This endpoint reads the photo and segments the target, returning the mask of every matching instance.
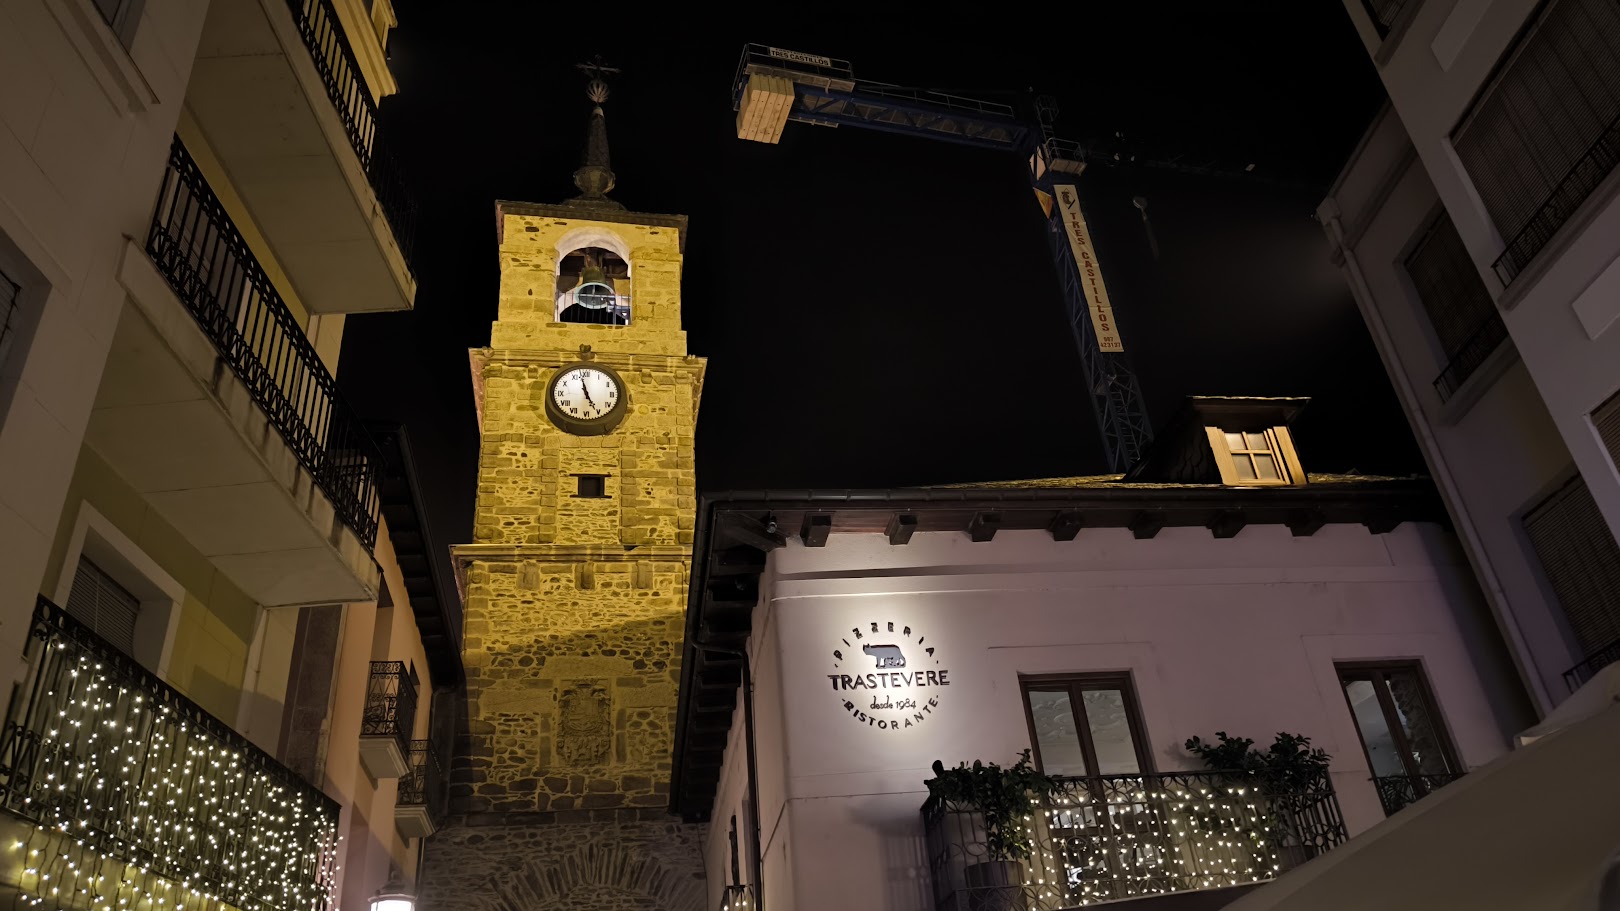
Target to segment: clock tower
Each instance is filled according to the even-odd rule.
[[[705,361],[687,354],[679,294],[686,217],[631,212],[608,196],[614,185],[604,112],[606,67],[590,65],[588,94],[592,104],[583,161],[573,177],[580,194],[562,204],[497,203],[495,224],[500,266],[499,308],[489,347],[471,352],[481,443],[473,543],[452,548],[465,602],[466,711],[449,772],[451,806],[447,825],[428,842],[421,883],[425,911],[456,909],[646,908],[696,910],[703,902],[701,827],[681,824],[666,811],[695,507],[694,434]]]

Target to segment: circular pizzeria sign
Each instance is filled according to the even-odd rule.
[[[858,723],[884,731],[915,727],[932,717],[939,704],[940,691],[950,684],[948,673],[936,655],[935,648],[908,626],[876,621],[853,628],[832,651],[834,673],[826,674],[849,716]]]

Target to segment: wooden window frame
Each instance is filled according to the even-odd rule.
[[[1464,771],[1421,660],[1391,660],[1336,662],[1335,668],[1340,690],[1361,744],[1371,778],[1380,778],[1375,767],[1345,684],[1354,680],[1367,679],[1371,681],[1406,776],[1415,780],[1430,774],[1414,767],[1411,747],[1385,677],[1389,671],[1411,671],[1415,673],[1421,698],[1448,774],[1457,775]]]
[[[1117,689],[1124,695],[1127,723],[1131,733],[1139,767],[1137,775],[1151,775],[1155,772],[1140,703],[1130,671],[1019,675],[1020,695],[1024,707],[1032,754],[1036,767],[1044,771],[1029,695],[1031,691],[1050,691],[1067,690],[1082,753],[1088,772],[1099,769],[1089,723],[1084,714],[1082,693],[1087,690]],[[1108,777],[1094,772],[1084,778]]]
[[[1215,456],[1222,484],[1229,486],[1296,486],[1304,483],[1306,478],[1294,447],[1290,432],[1283,425],[1260,428],[1228,429],[1224,427],[1206,426],[1206,432],[1209,443]],[[1236,471],[1235,460],[1239,455],[1249,457],[1253,471],[1253,453],[1266,453],[1273,456],[1280,477],[1276,479],[1263,479],[1258,477],[1258,471],[1254,471],[1256,478],[1240,478]],[[1226,433],[1263,433],[1271,449],[1232,451],[1226,439]]]

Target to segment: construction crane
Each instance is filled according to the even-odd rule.
[[[933,91],[855,79],[849,61],[750,43],[744,47],[733,86],[738,138],[775,144],[789,120],[826,126],[860,127],[1018,153],[1026,162],[1028,176],[1047,223],[1051,254],[1056,264],[1069,323],[1077,343],[1104,448],[1112,471],[1125,472],[1142,454],[1153,435],[1141,389],[1121,337],[1074,183],[1087,165],[1080,145],[1053,137],[1057,108],[1050,98],[1037,99],[1035,122],[1019,117],[1011,106]]]

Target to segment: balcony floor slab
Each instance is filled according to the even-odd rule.
[[[414,303],[415,283],[365,172],[284,0],[215,0],[210,6],[185,102],[304,304],[315,313],[362,312],[410,309]]]
[[[377,593],[378,569],[359,537],[339,521],[332,506],[242,384],[217,356],[204,365],[198,348],[213,345],[169,289],[146,254],[131,243],[120,275],[132,301],[122,316],[85,439],[164,519],[256,601],[267,606],[371,600]]]

